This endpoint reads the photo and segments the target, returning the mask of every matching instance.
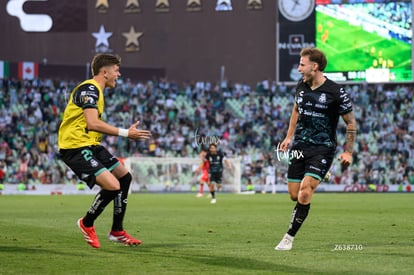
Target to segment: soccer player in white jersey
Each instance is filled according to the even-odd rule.
[[[272,190],[271,188],[272,195],[276,193],[276,169],[271,160],[270,159],[266,167],[265,168],[265,176],[266,174],[265,180],[265,184],[262,193],[265,194],[267,193],[269,187],[271,186]]]

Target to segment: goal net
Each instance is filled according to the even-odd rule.
[[[200,158],[182,158],[166,157],[162,158],[152,157],[129,157],[124,160],[125,167],[131,172],[132,177],[131,192],[191,192],[197,190],[201,173],[196,175],[194,171],[200,163]],[[239,193],[241,189],[241,167],[240,158],[228,158],[232,168],[231,172],[224,164],[222,187],[223,192]]]

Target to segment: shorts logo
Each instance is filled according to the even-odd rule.
[[[96,160],[92,159],[91,159],[90,163],[92,167],[97,167],[98,166],[98,162]]]

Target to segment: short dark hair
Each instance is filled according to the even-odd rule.
[[[102,67],[113,65],[120,65],[121,61],[121,59],[118,55],[108,54],[98,54],[93,57],[91,64],[92,76],[93,76],[97,75]]]
[[[318,64],[318,69],[323,72],[327,64],[327,59],[325,53],[320,50],[316,48],[308,47],[307,48],[303,48],[300,53],[301,58],[302,57],[305,56],[309,56],[309,60]]]
[[[217,147],[216,143],[210,143],[209,146],[210,149],[213,145],[216,149]]]

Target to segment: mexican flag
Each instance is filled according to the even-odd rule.
[[[2,79],[6,77],[9,77],[10,76],[9,71],[9,63],[6,61],[1,61],[0,59],[0,79]]]
[[[19,62],[18,65],[18,75],[20,79],[22,79],[33,80],[33,79],[38,77],[38,64],[33,62]]]

